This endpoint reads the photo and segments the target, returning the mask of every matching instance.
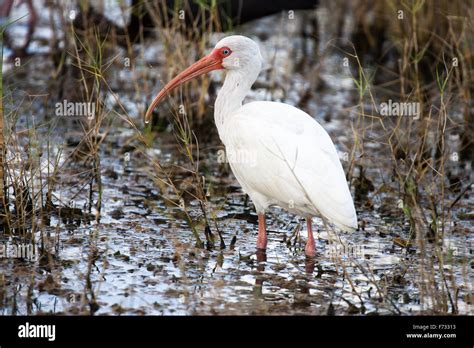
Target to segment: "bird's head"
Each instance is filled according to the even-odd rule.
[[[221,55],[222,59],[222,67],[228,70],[248,70],[249,68],[253,69],[257,68],[260,72],[263,60],[258,46],[256,42],[247,37],[238,35],[232,35],[224,38],[217,43],[211,54]]]
[[[145,123],[148,123],[151,119],[152,112],[158,104],[167,94],[180,85],[210,71],[223,69],[231,71],[241,71],[244,73],[250,73],[258,75],[262,67],[263,61],[258,45],[254,41],[247,37],[238,35],[232,35],[224,38],[218,42],[213,50],[207,55],[196,62],[180,73],[164,86],[151,103],[145,115]]]

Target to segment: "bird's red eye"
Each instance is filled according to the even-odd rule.
[[[225,47],[223,48],[222,48],[221,52],[223,56],[229,56],[231,52],[231,50],[229,48]]]

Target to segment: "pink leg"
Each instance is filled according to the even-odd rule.
[[[307,242],[305,248],[305,253],[307,257],[315,257],[316,255],[316,251],[315,242],[312,229],[312,222],[311,218],[307,218],[306,221],[307,221],[308,237]]]
[[[265,215],[264,213],[260,213],[259,215],[258,213],[258,234],[257,245],[257,249],[264,250],[266,250],[267,242],[267,235],[266,230]]]

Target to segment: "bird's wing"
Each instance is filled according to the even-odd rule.
[[[357,219],[352,199],[336,149],[327,132],[310,116],[304,112],[287,104],[271,102],[252,102],[245,105],[229,118],[225,132],[225,143],[227,151],[234,152],[245,151],[247,156],[235,156],[234,161],[230,160],[234,173],[246,192],[253,198],[251,193],[266,196],[269,202],[285,206],[285,202],[291,201],[302,206],[311,205],[313,209],[342,229],[349,230],[357,228]]]

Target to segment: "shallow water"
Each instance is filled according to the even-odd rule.
[[[103,211],[100,223],[66,223],[52,216],[49,228],[52,254],[50,259],[33,262],[1,259],[8,306],[2,308],[3,314],[49,313],[141,314],[405,314],[422,312],[416,278],[417,248],[403,249],[393,241],[405,232],[394,224],[386,223],[377,213],[359,211],[359,220],[371,221],[363,230],[339,235],[347,246],[329,242],[330,236],[318,220],[317,246],[318,256],[309,262],[304,255],[305,231],[296,232],[300,221],[278,209],[268,216],[269,242],[266,257],[255,252],[257,229],[255,213],[231,177],[216,178],[215,189],[219,194],[211,197],[207,211],[214,211],[226,245],[222,251],[217,243],[213,249],[198,248],[179,207],[166,206],[150,178],[131,163],[124,168],[116,165],[114,152],[120,152],[120,147],[103,159],[104,175]],[[465,248],[473,241],[468,233],[464,236],[453,236],[450,240],[458,249],[458,258],[465,261],[472,251]],[[89,263],[94,302],[86,284]],[[471,308],[460,299],[458,305],[461,312],[470,314]],[[195,216],[200,216],[195,202],[190,201],[191,210]],[[110,174],[113,167],[118,168],[116,176]],[[462,282],[459,268],[454,274]],[[203,239],[203,228],[199,228]]]

